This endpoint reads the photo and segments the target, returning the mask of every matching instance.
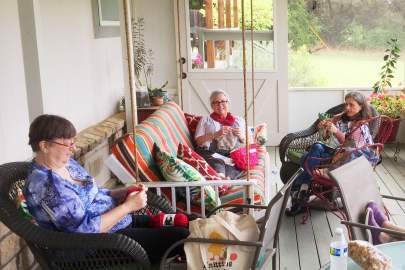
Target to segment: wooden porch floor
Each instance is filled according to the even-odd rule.
[[[323,265],[329,261],[329,257],[328,250],[334,229],[341,224],[338,218],[330,212],[315,210],[311,210],[310,217],[306,224],[301,224],[302,214],[295,217],[284,217],[280,234],[280,251],[278,255],[278,269],[283,270],[313,270],[318,269]],[[383,194],[405,197],[405,149],[402,144],[402,152],[399,153],[397,162],[393,158],[395,145],[387,145],[383,155],[383,163],[376,167],[376,172],[378,179],[378,183]],[[386,206],[392,215],[395,223],[405,226],[405,202],[398,203],[394,201],[384,200]],[[269,149],[273,181],[276,183],[276,188],[282,186],[279,176],[278,171],[281,165],[278,153],[278,148],[272,147]]]

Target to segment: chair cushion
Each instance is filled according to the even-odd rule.
[[[293,149],[289,148],[287,151],[287,156],[289,160],[297,164],[300,164],[302,156],[306,153],[306,151],[301,149]]]
[[[185,162],[166,152],[160,150],[160,149],[155,143],[153,149],[155,161],[159,168],[166,181],[182,182],[186,182],[197,181],[202,182],[206,179],[194,168],[190,165]],[[217,206],[216,198],[214,189],[210,186],[204,186],[205,197],[205,203],[208,209],[213,208]],[[191,198],[191,202],[199,204],[201,195],[200,188],[196,187],[190,188]],[[186,195],[185,190],[180,188],[175,192],[185,199]]]
[[[202,117],[203,116],[200,116],[188,113],[184,113],[184,115],[186,119],[187,124],[191,137],[192,138],[194,139],[195,132],[198,124]]]

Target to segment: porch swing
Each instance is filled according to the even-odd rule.
[[[136,100],[131,96],[132,132],[119,139],[112,150],[111,164],[106,163],[113,173],[119,177],[123,183],[132,183],[134,178],[138,181],[142,181],[148,188],[156,190],[157,195],[164,195],[166,199],[171,200],[172,209],[174,213],[179,207],[188,214],[195,213],[197,209],[202,217],[206,217],[205,200],[201,200],[201,206],[191,205],[190,190],[195,187],[201,187],[201,199],[204,195],[203,187],[212,187],[215,191],[218,204],[219,200],[219,186],[231,186],[236,187],[224,196],[228,197],[222,202],[235,203],[269,203],[269,191],[266,167],[266,151],[264,146],[257,147],[259,158],[259,169],[255,168],[252,170],[251,162],[248,154],[246,159],[247,169],[245,179],[241,180],[224,180],[200,182],[173,182],[161,181],[162,177],[153,160],[153,144],[158,143],[160,148],[167,152],[175,153],[179,143],[192,145],[191,139],[193,136],[181,134],[185,129],[184,123],[178,124],[178,119],[185,115],[177,104],[170,102],[162,106],[146,120],[137,125]],[[244,93],[244,116],[245,122],[246,154],[251,146],[248,124],[248,113],[246,67],[246,51],[245,24],[243,24],[243,63]],[[256,111],[255,104],[253,42],[252,43],[252,100],[253,126],[256,121],[255,117]],[[133,73],[132,43],[128,42],[126,50],[128,57],[128,66],[129,74]],[[178,202],[176,196],[176,189],[181,188],[186,190],[185,197],[186,202]],[[134,91],[133,80],[130,75],[129,84],[131,89],[130,94]],[[253,41],[253,23],[251,19],[251,38]],[[131,29],[126,29],[127,34],[131,33]],[[259,190],[253,188],[256,184]]]

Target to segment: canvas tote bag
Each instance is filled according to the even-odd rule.
[[[255,248],[251,247],[233,245],[211,244],[186,243],[184,247],[187,259],[187,269],[194,270],[208,269],[212,270],[241,269],[249,269],[254,256]],[[259,237],[259,230],[254,218],[249,215],[244,214],[240,215],[227,211],[223,211],[209,218],[195,220],[190,222],[190,234],[189,238],[204,238],[229,240],[250,241],[257,241]]]

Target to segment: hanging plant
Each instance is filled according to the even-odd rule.
[[[389,87],[392,87],[391,81],[394,77],[394,72],[396,68],[397,61],[400,56],[400,49],[396,38],[393,38],[387,42],[388,47],[385,51],[384,60],[384,64],[381,68],[380,79],[373,86],[374,93],[380,93],[384,91]]]

